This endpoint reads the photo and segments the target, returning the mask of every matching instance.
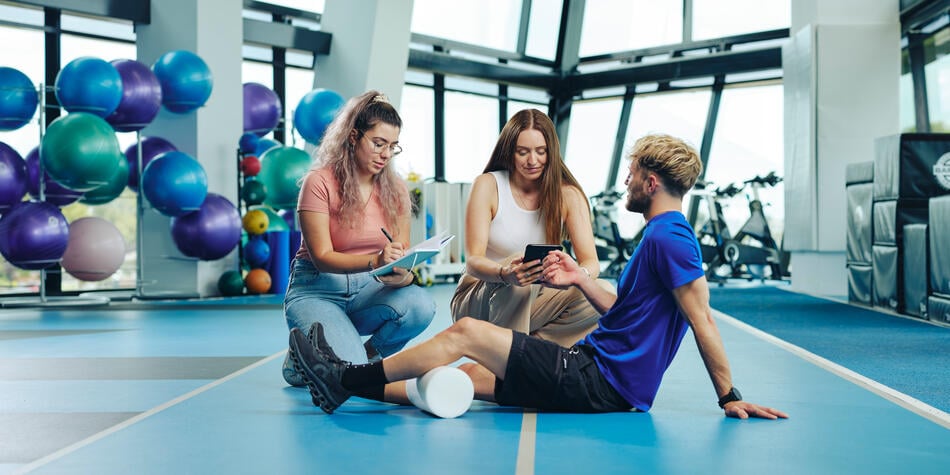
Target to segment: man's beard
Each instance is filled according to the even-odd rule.
[[[628,197],[626,205],[626,210],[637,213],[644,213],[648,209],[651,202],[651,197],[647,195],[636,196],[632,193],[628,192]]]

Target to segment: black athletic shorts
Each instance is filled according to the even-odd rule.
[[[498,404],[542,409],[563,412],[607,412],[628,411],[633,407],[622,398],[600,372],[594,360],[592,347],[588,345],[577,345],[568,349],[551,342],[513,331],[513,340],[504,380],[496,379],[495,398]]]

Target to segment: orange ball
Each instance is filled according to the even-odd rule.
[[[257,235],[264,233],[267,229],[269,225],[269,219],[267,213],[258,209],[248,211],[242,219],[242,224],[244,229],[248,234]]]
[[[247,273],[244,279],[246,290],[251,294],[262,294],[268,292],[272,286],[271,278],[267,271],[263,269],[253,269]]]

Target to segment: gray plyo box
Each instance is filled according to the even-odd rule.
[[[847,265],[848,283],[848,298],[850,303],[857,303],[870,306],[872,302],[872,297],[873,291],[872,282],[873,269],[871,265],[851,264]]]
[[[937,198],[930,199],[929,226],[930,260],[930,285],[932,293],[944,295],[950,299],[950,195]]]
[[[911,315],[927,319],[929,285],[928,260],[928,227],[922,223],[904,226],[903,237],[903,256],[902,260],[903,270],[903,308],[905,313]]]
[[[931,295],[928,299],[928,317],[930,320],[945,323],[950,323],[950,299]]]

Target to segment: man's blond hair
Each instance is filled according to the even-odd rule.
[[[665,187],[671,194],[681,197],[694,186],[703,169],[700,157],[695,148],[678,138],[663,134],[651,134],[638,139],[629,153],[628,158],[635,162],[642,169],[656,173],[662,180]]]

